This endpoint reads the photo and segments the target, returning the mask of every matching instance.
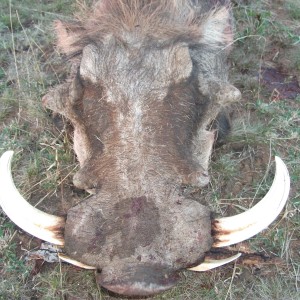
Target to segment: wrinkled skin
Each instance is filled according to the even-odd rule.
[[[65,250],[70,257],[99,269],[98,283],[114,292],[130,295],[148,295],[168,289],[176,283],[179,270],[193,266],[202,261],[205,254],[212,246],[210,211],[201,204],[182,195],[179,188],[183,185],[204,186],[209,182],[208,163],[215,137],[215,130],[209,131],[211,124],[223,107],[236,99],[238,93],[227,83],[226,55],[228,51],[225,46],[231,42],[231,12],[226,8],[216,19],[224,19],[216,30],[221,30],[217,45],[212,45],[199,33],[198,43],[192,40],[190,44],[182,37],[165,37],[160,40],[155,36],[151,38],[143,32],[143,22],[130,29],[120,29],[120,37],[108,29],[98,34],[91,31],[89,23],[74,26],[58,23],[58,45],[64,53],[71,56],[81,48],[78,55],[73,59],[73,71],[68,82],[49,92],[43,99],[45,106],[68,117],[74,128],[74,148],[80,164],[80,169],[74,176],[74,185],[93,193],[91,197],[68,211],[65,233]],[[202,5],[201,15],[205,21],[207,12],[213,8],[216,1],[185,1],[178,1],[179,10],[194,9]],[[99,1],[92,17],[96,19],[103,10],[108,16],[111,8],[108,1]],[[76,36],[69,45],[65,35]],[[82,42],[82,35],[91,37],[88,42]],[[152,1],[139,1],[143,5]]]

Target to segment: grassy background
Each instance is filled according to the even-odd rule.
[[[231,80],[242,92],[244,99],[233,107],[233,131],[227,143],[214,150],[211,166],[211,183],[202,193],[213,211],[221,215],[231,215],[249,208],[263,196],[271,185],[274,173],[273,157],[278,154],[287,164],[291,177],[292,188],[288,204],[279,218],[265,231],[248,241],[228,248],[228,252],[242,251],[245,255],[235,263],[206,273],[183,272],[180,284],[175,288],[153,299],[299,299],[300,279],[300,199],[299,194],[300,166],[300,95],[296,96],[289,93],[294,90],[299,93],[300,69],[300,4],[298,0],[278,1],[246,1],[233,1],[237,32],[230,61],[231,67]],[[13,167],[15,182],[22,194],[33,204],[50,213],[63,213],[82,196],[72,185],[72,175],[78,166],[71,148],[66,122],[44,110],[41,104],[41,98],[50,87],[64,81],[67,75],[68,67],[55,51],[52,23],[56,18],[68,19],[72,12],[79,10],[74,1],[63,1],[13,0],[0,2],[0,154],[9,149],[16,151]],[[16,228],[0,210],[0,299],[115,299],[96,286],[93,272],[81,270],[65,264],[49,264],[39,260],[26,260],[27,253],[40,247],[40,242]],[[278,75],[281,83],[277,86],[271,85],[275,78],[268,79],[265,70]]]

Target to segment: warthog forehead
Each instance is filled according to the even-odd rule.
[[[80,73],[82,77],[95,83],[101,83],[114,92],[119,89],[125,94],[131,95],[127,92],[132,91],[135,96],[151,92],[156,89],[166,88],[171,84],[189,76],[192,70],[192,63],[187,45],[185,44],[177,44],[167,47],[155,47],[147,45],[139,47],[125,46],[119,43],[112,37],[109,40],[97,45],[91,44],[84,48],[80,68]]]

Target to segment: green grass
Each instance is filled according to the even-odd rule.
[[[0,29],[1,33],[0,52],[0,154],[9,149],[15,151],[13,166],[15,183],[25,197],[34,204],[39,203],[39,207],[55,211],[48,199],[43,200],[44,196],[58,194],[57,188],[60,182],[64,182],[76,165],[65,131],[59,132],[41,105],[41,98],[49,86],[59,83],[65,75],[65,69],[61,67],[61,62],[52,45],[54,39],[52,25],[54,20],[70,13],[74,6],[72,1],[11,1],[1,1],[0,6]],[[52,279],[54,270],[44,272],[42,278],[34,277],[30,274],[33,268],[32,262],[25,262],[24,257],[31,244],[26,242],[21,246],[18,230],[1,212],[0,214],[0,299],[29,299],[38,295],[38,299],[55,299],[55,294],[60,295],[59,286],[49,293],[49,279]],[[55,70],[60,69],[60,74]]]
[[[223,215],[239,213],[250,207],[266,193],[271,184],[274,174],[273,155],[281,156],[289,168],[292,187],[288,203],[282,215],[269,228],[248,241],[234,248],[281,258],[281,264],[253,265],[242,264],[230,265],[205,273],[183,272],[182,279],[177,287],[152,299],[164,299],[298,299],[300,259],[299,255],[300,225],[300,167],[300,98],[272,101],[271,94],[262,84],[258,75],[263,66],[282,68],[291,75],[299,74],[300,67],[299,6],[296,1],[287,1],[281,6],[275,1],[258,1],[235,1],[234,13],[236,17],[237,33],[231,57],[231,81],[242,90],[243,100],[234,107],[233,131],[226,144],[214,151],[211,164],[211,184],[200,193],[214,212]],[[58,18],[68,18],[75,7],[73,1],[1,1],[0,9],[0,154],[10,149],[15,151],[13,170],[17,187],[30,202],[49,212],[57,212],[72,205],[61,200],[66,192],[72,194],[72,176],[77,166],[64,122],[57,129],[47,111],[41,106],[41,98],[49,88],[63,81],[68,71],[53,47],[54,37],[51,23]],[[0,299],[65,299],[72,296],[81,299],[115,299],[96,286],[94,273],[63,264],[44,264],[37,274],[31,274],[35,263],[24,259],[26,252],[37,247],[37,242],[18,230],[0,211]]]
[[[300,6],[299,2],[291,0],[287,1],[286,0],[285,6],[287,9],[290,16],[295,20],[300,20]]]

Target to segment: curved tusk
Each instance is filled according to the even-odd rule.
[[[278,157],[275,157],[276,165],[276,174],[272,186],[264,198],[252,208],[245,212],[235,216],[222,218],[213,220],[212,227],[213,236],[215,241],[212,247],[221,247],[231,245],[245,240],[255,235],[267,227],[275,220],[283,208],[287,201],[290,188],[290,177],[286,166],[282,160]]]
[[[202,272],[207,271],[221,266],[231,262],[235,260],[241,256],[241,252],[237,254],[228,258],[217,260],[207,259],[205,258],[204,262],[197,266],[192,268],[187,269],[191,271]]]
[[[64,241],[63,232],[65,224],[65,218],[48,214],[37,209],[29,204],[19,193],[14,184],[11,174],[11,162],[13,154],[13,151],[7,151],[0,157],[0,205],[5,213],[11,220],[13,222],[22,229],[32,235],[50,243],[58,245],[64,245]]]
[[[81,268],[93,270],[97,268],[96,267],[90,266],[75,260],[61,253],[58,253],[58,257],[63,261],[73,265]]]

